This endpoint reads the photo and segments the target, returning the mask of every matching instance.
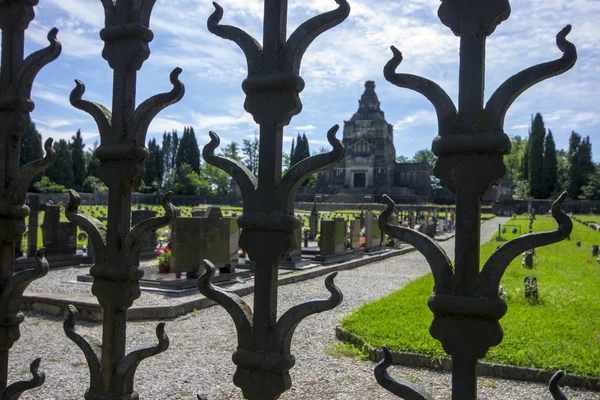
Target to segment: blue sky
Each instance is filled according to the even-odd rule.
[[[349,0],[352,12],[345,22],[320,36],[306,52],[301,72],[307,87],[301,94],[303,112],[292,119],[284,134],[284,150],[288,151],[297,132],[306,132],[312,152],[327,144],[326,133],[330,127],[348,120],[356,110],[365,80],[373,80],[388,122],[394,125],[394,141],[397,154],[412,157],[416,151],[430,147],[438,128],[433,107],[419,94],[393,86],[383,79],[382,68],[392,55],[388,47],[393,44],[403,52],[404,60],[398,71],[421,75],[439,83],[456,102],[458,81],[458,38],[436,18],[440,0]],[[507,114],[505,128],[506,134],[527,136],[531,113],[542,112],[547,128],[551,129],[558,148],[567,148],[571,130],[591,137],[595,161],[600,161],[600,51],[598,47],[600,4],[599,0],[520,0],[511,2],[512,16],[500,25],[488,41],[487,53],[486,100],[505,79],[531,65],[556,59],[562,54],[555,46],[555,34],[567,24],[574,26],[568,39],[577,46],[579,57],[575,67],[563,75],[538,84],[519,97]],[[162,132],[193,125],[201,147],[207,142],[209,129],[217,132],[225,143],[253,137],[258,128],[243,108],[244,95],[240,84],[246,76],[246,65],[242,53],[234,43],[214,36],[207,31],[206,20],[214,9],[210,0],[157,0],[150,24],[156,38],[149,44],[152,52],[138,76],[137,104],[154,94],[170,90],[169,73],[175,66],[184,69],[180,77],[187,89],[183,100],[160,113],[149,128],[147,139],[162,138]],[[26,49],[30,52],[47,45],[46,33],[57,26],[63,47],[62,56],[40,72],[32,90],[32,98],[37,105],[31,116],[44,138],[69,139],[79,128],[88,146],[100,138],[91,117],[71,106],[68,99],[76,78],[86,84],[85,99],[111,106],[112,71],[101,55],[103,44],[98,33],[105,23],[100,0],[43,0],[36,8],[36,16],[26,33]],[[262,0],[219,0],[225,11],[222,23],[239,26],[260,40],[262,36]],[[319,13],[337,8],[334,0],[289,0],[288,36],[303,21]]]

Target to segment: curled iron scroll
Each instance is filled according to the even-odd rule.
[[[486,118],[491,128],[496,129],[503,130],[504,120],[507,111],[518,96],[532,86],[546,79],[563,73],[572,68],[577,59],[577,51],[575,46],[570,42],[566,40],[566,36],[571,32],[571,25],[567,25],[557,34],[556,39],[557,46],[563,53],[562,57],[557,60],[540,64],[526,69],[518,73],[507,80],[497,89],[487,102],[485,109]]]
[[[391,83],[399,87],[409,89],[418,92],[427,98],[433,105],[436,111],[438,122],[439,135],[449,134],[453,132],[457,121],[457,111],[455,106],[448,94],[438,85],[434,82],[428,79],[418,76],[410,74],[402,74],[394,72],[401,63],[403,59],[402,54],[396,47],[391,46],[393,56],[384,68],[384,77]]]
[[[48,33],[47,38],[50,43],[48,47],[37,51],[29,55],[20,66],[17,72],[17,87],[21,98],[29,98],[31,94],[32,85],[38,73],[44,66],[58,58],[62,49],[61,43],[57,39],[58,28],[52,28]]]
[[[178,78],[182,71],[182,68],[175,68],[170,74],[170,81],[174,88],[170,92],[158,94],[149,98],[138,106],[134,113],[133,128],[135,131],[135,137],[138,143],[145,143],[146,134],[149,126],[155,116],[166,107],[179,101],[183,98],[185,92],[185,88],[183,84]]]
[[[212,33],[222,38],[230,40],[236,43],[244,53],[247,61],[249,75],[257,75],[261,67],[262,55],[262,47],[259,42],[246,32],[236,27],[219,24],[223,16],[223,9],[218,3],[214,2],[213,3],[215,10],[208,20],[207,23],[208,30]]]
[[[387,204],[387,208],[380,214],[378,222],[382,232],[401,241],[406,242],[414,246],[418,251],[424,255],[432,271],[435,283],[435,292],[439,295],[449,295],[453,293],[454,279],[452,263],[443,249],[434,240],[423,234],[417,231],[399,226],[393,226],[387,222],[394,210],[395,204],[389,196],[383,195],[383,201]]]
[[[225,157],[215,155],[214,152],[220,144],[220,137],[215,133],[210,130],[209,135],[212,140],[203,147],[203,157],[206,161],[208,163],[222,170],[231,176],[239,186],[245,203],[246,203],[247,198],[253,194],[258,185],[257,179],[251,171],[241,163],[235,160]]]
[[[161,322],[156,326],[156,336],[158,340],[158,344],[155,346],[134,351],[125,356],[120,362],[115,372],[116,377],[123,393],[129,393],[133,392],[134,381],[135,373],[139,364],[146,359],[161,353],[167,350],[169,346],[169,339],[165,331],[165,323]]]
[[[285,45],[284,55],[285,63],[284,70],[290,72],[299,73],[302,58],[305,52],[310,45],[319,35],[343,22],[348,16],[350,12],[350,6],[346,0],[335,0],[338,5],[337,9],[322,14],[312,18],[300,25],[290,36]]]
[[[552,205],[552,215],[558,224],[557,230],[551,232],[547,232],[530,234],[518,237],[502,245],[491,255],[482,268],[479,279],[479,294],[484,297],[493,297],[497,296],[501,278],[512,260],[520,254],[527,250],[559,242],[567,238],[571,233],[573,226],[571,219],[562,211],[561,206],[566,197],[567,193],[565,191]]]
[[[81,99],[85,92],[85,85],[80,80],[75,80],[76,86],[72,91],[70,95],[70,102],[74,107],[87,113],[93,117],[98,127],[99,133],[101,137],[108,136],[111,130],[111,125],[112,113],[107,108],[100,104]]]
[[[282,354],[289,354],[293,333],[300,322],[309,316],[327,311],[337,307],[343,301],[343,295],[340,289],[334,284],[334,280],[337,275],[336,271],[327,277],[325,281],[325,285],[331,296],[325,300],[316,300],[294,306],[284,313],[277,322],[275,329],[277,337],[276,342],[282,346]]]
[[[167,225],[173,221],[176,215],[175,208],[171,202],[174,192],[168,192],[161,198],[161,203],[165,213],[163,216],[150,218],[140,222],[132,228],[125,238],[123,247],[127,258],[127,266],[132,267],[139,265],[140,249],[143,241],[147,238],[150,233],[154,232],[159,228]]]
[[[53,142],[53,138],[48,138],[44,143],[45,156],[41,159],[29,162],[19,169],[18,178],[12,182],[8,190],[8,192],[12,194],[15,204],[22,204],[25,198],[28,187],[35,176],[46,169],[53,164],[56,158],[56,152],[52,146]]]
[[[559,387],[558,384],[560,380],[565,375],[563,371],[557,371],[552,377],[549,382],[549,390],[554,400],[569,400]]]
[[[22,393],[29,390],[39,387],[44,383],[45,379],[45,373],[39,370],[41,358],[36,358],[30,365],[30,371],[32,375],[32,379],[26,381],[22,381],[16,382],[10,385],[3,390],[0,394],[0,400],[18,400]]]
[[[230,315],[236,327],[238,335],[238,340],[240,347],[245,348],[251,347],[251,336],[253,320],[253,314],[250,308],[240,297],[233,293],[214,286],[211,281],[215,274],[216,270],[215,266],[209,260],[203,260],[205,270],[198,280],[198,287],[200,292],[205,296],[223,307]]]
[[[86,233],[92,242],[94,249],[96,259],[101,262],[105,261],[107,228],[101,221],[91,216],[79,212],[78,209],[81,200],[79,195],[76,191],[69,189],[70,200],[65,209],[65,215],[70,222],[74,223]]]
[[[339,129],[339,125],[335,125],[328,131],[327,136],[328,142],[334,147],[330,152],[309,157],[292,166],[282,179],[277,190],[277,196],[281,198],[287,198],[289,203],[289,209],[293,209],[293,203],[295,198],[296,192],[303,182],[312,174],[326,167],[336,163],[344,157],[345,149],[341,141],[335,137]]]
[[[379,385],[393,394],[404,400],[433,400],[432,396],[422,389],[407,381],[397,381],[388,374],[387,370],[392,364],[392,356],[387,346],[383,346],[384,358],[374,369],[374,374]]]

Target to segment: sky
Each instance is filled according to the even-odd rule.
[[[347,20],[316,39],[305,54],[300,73],[307,86],[300,95],[304,110],[284,129],[284,151],[289,151],[292,140],[299,133],[306,133],[313,152],[327,145],[326,132],[335,124],[343,125],[357,109],[365,81],[373,80],[387,121],[394,126],[394,140],[397,156],[412,157],[418,150],[429,149],[437,131],[436,116],[432,105],[420,94],[391,85],[383,77],[383,67],[391,57],[390,45],[395,45],[405,57],[397,71],[420,75],[439,83],[457,104],[459,40],[436,16],[441,0],[349,0],[351,11]],[[567,39],[578,47],[578,61],[572,70],[530,88],[517,99],[506,116],[505,133],[527,137],[532,113],[542,113],[547,128],[553,133],[557,148],[567,149],[571,130],[591,138],[595,162],[600,161],[600,30],[597,19],[600,14],[600,0],[520,0],[511,2],[511,17],[500,25],[487,42],[486,100],[505,79],[530,66],[559,58],[562,54],[555,45],[555,35],[567,24],[574,26]],[[244,96],[241,85],[247,74],[243,52],[232,42],[212,35],[206,28],[206,21],[214,9],[210,0],[157,0],[149,23],[155,38],[150,44],[151,54],[138,74],[137,105],[154,94],[171,90],[168,73],[177,66],[183,69],[180,79],[186,86],[185,98],[161,112],[149,127],[147,139],[156,138],[160,143],[163,132],[193,126],[200,146],[208,143],[210,129],[220,135],[222,145],[254,137],[258,127],[243,108]],[[104,15],[100,0],[43,0],[36,8],[36,17],[26,32],[26,51],[31,52],[48,45],[46,34],[53,26],[59,29],[58,38],[64,47],[61,56],[39,73],[32,90],[32,100],[37,104],[31,118],[44,138],[69,139],[80,129],[88,149],[100,139],[93,118],[69,104],[69,95],[77,78],[86,84],[84,99],[111,106],[112,71],[101,55],[103,44],[98,33],[104,25]],[[263,2],[259,0],[218,0],[224,11],[223,24],[239,26],[261,41]],[[337,7],[335,0],[289,0],[288,37],[304,20]]]

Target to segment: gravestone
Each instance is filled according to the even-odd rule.
[[[437,223],[433,220],[427,219],[422,220],[424,221],[419,225],[418,231],[426,235],[431,238],[435,237]]]
[[[140,257],[145,258],[151,258],[155,257],[156,239],[155,233],[151,232],[144,240],[141,245],[140,253]],[[156,217],[157,212],[152,210],[133,210],[131,214],[131,225],[134,226],[145,220]]]
[[[522,263],[523,266],[528,269],[532,269],[533,267],[533,255],[534,253],[530,250],[529,250],[525,252],[524,255]]]
[[[592,256],[597,257],[599,253],[599,246],[596,244],[594,244],[592,248]]]
[[[194,217],[203,217],[205,215],[205,211],[203,210],[197,209],[193,209],[191,213],[191,216]]]
[[[173,272],[186,272],[192,276],[198,273],[202,260],[199,249],[199,243],[201,232],[201,226],[199,222],[199,217],[178,217],[171,223],[171,263],[170,270]]]
[[[28,201],[28,205],[30,209],[28,224],[28,238],[27,257],[35,257],[37,249],[38,230],[39,220],[39,214],[40,208],[39,195],[31,193],[27,195]]]
[[[319,213],[314,210],[312,211],[309,217],[309,230],[310,228],[309,239],[314,241],[318,233],[319,225]]]
[[[414,211],[409,211],[409,225],[410,229],[414,229],[415,225],[415,215]]]
[[[355,219],[351,221],[350,222],[350,248],[356,251],[361,250],[360,243],[360,235],[361,229],[360,220]]]
[[[61,207],[58,205],[46,205],[44,220],[42,227],[42,233],[44,246],[46,249],[46,255],[76,255],[76,234],[77,230],[76,225],[70,222],[60,222]]]
[[[361,228],[364,228],[365,226],[365,214],[363,210],[362,209],[359,216],[359,220],[360,222]]]
[[[235,272],[238,256],[239,229],[235,218],[224,218],[219,207],[209,207],[204,217],[190,217],[186,218],[178,217],[172,224],[172,232],[171,245],[172,249],[171,262],[171,272],[186,272],[189,278],[195,278],[200,272],[201,260],[206,259],[212,262],[221,274],[231,274]]]
[[[368,211],[365,216],[365,253],[371,253],[376,252],[381,250],[382,242],[381,231],[379,228],[378,221],[375,217],[373,211]]]
[[[526,276],[524,279],[524,289],[525,299],[529,301],[534,303],[538,303],[538,291],[537,278],[534,276]]]
[[[581,247],[581,243],[582,242],[578,241],[577,240],[576,245],[578,248]]]
[[[345,250],[345,235],[346,225],[343,219],[336,219],[332,221],[324,220],[321,224],[321,234],[320,255],[330,255],[342,252]]]
[[[302,259],[302,228],[303,227],[299,226],[294,229],[294,236],[295,248],[285,255],[283,260],[279,264],[279,268],[284,269],[301,270],[306,269],[310,266],[317,266],[315,265],[310,265],[310,262]]]
[[[346,221],[342,218],[337,218],[333,220],[321,220],[321,233],[320,240],[319,255],[315,256],[314,260],[324,264],[324,265],[344,261],[354,257],[354,251],[346,249]]]

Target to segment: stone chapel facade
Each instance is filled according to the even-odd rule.
[[[397,163],[393,137],[393,126],[386,121],[384,113],[381,109],[373,81],[366,81],[365,90],[359,101],[359,108],[349,121],[344,121],[343,137],[342,141],[346,149],[346,156],[341,162],[318,173],[316,189],[317,194],[337,195],[339,202],[361,202],[365,196],[379,197],[384,194],[390,195],[396,202],[426,202],[431,200],[432,194],[430,182],[431,171],[428,164]]]

